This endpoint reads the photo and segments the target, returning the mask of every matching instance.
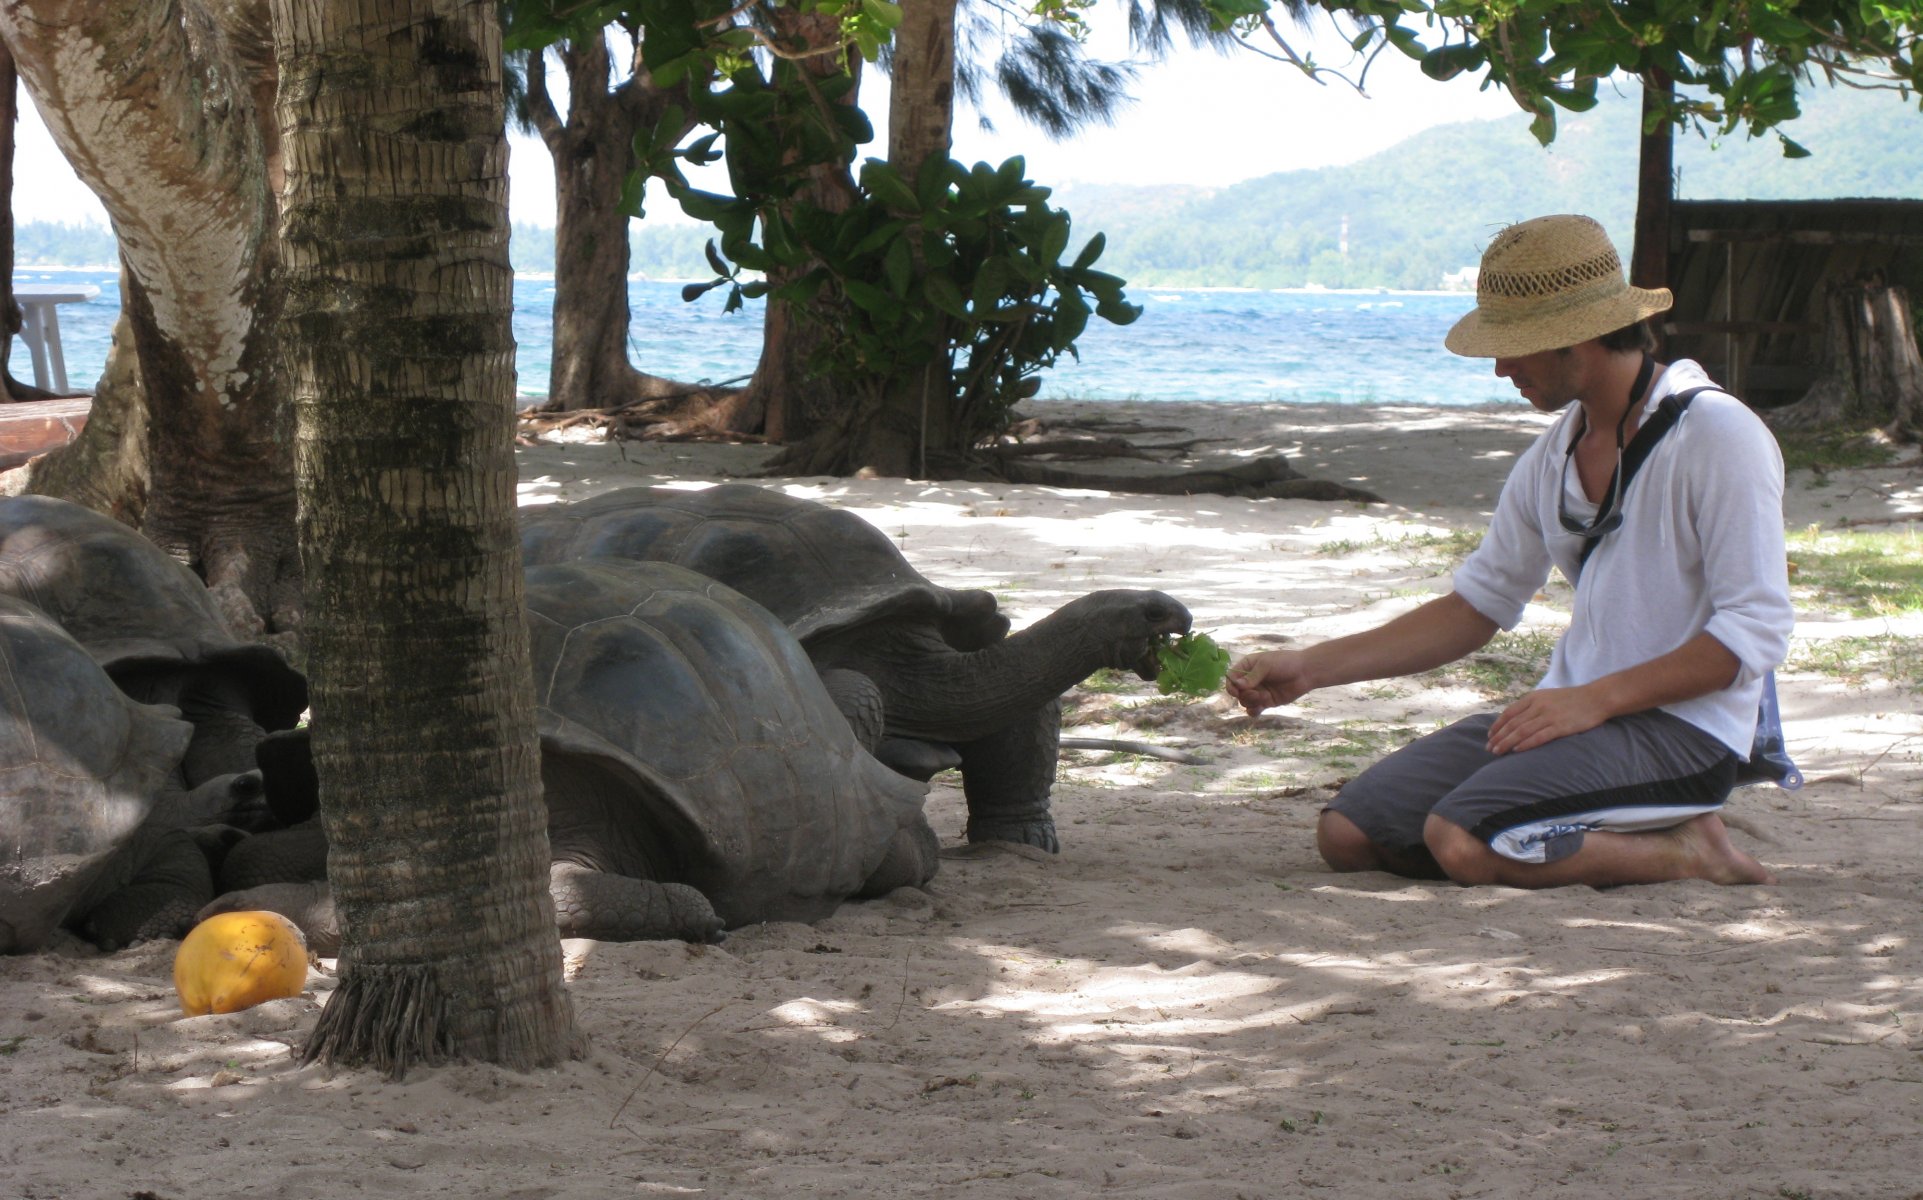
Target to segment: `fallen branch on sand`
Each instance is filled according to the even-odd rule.
[[[1266,498],[1383,503],[1381,496],[1331,481],[1310,479],[1293,470],[1284,456],[1269,456],[1226,468],[1208,468],[1151,475],[1086,472],[1019,460],[1000,462],[998,476],[1007,482],[1161,495],[1217,494],[1247,498]]]
[[[1129,740],[1063,736],[1058,744],[1061,749],[1067,749],[1123,753],[1187,765],[1202,765],[1210,760],[1182,749],[1143,742]]]

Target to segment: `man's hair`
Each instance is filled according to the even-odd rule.
[[[1614,352],[1631,351],[1652,353],[1658,348],[1655,334],[1647,320],[1642,320],[1602,335],[1598,340],[1603,348]]]

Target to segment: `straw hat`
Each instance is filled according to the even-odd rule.
[[[1640,289],[1627,285],[1619,258],[1602,227],[1590,217],[1555,214],[1511,225],[1498,234],[1481,258],[1476,308],[1457,322],[1445,338],[1446,348],[1459,355],[1474,357],[1514,357],[1571,346],[1627,326],[1672,307],[1669,289]]]

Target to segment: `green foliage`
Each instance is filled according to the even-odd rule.
[[[748,299],[772,294],[835,337],[820,340],[807,367],[854,390],[886,386],[934,366],[930,385],[944,389],[947,414],[969,441],[1002,428],[1013,406],[1039,389],[1038,373],[1073,348],[1091,315],[1125,325],[1141,312],[1123,296],[1123,280],[1094,268],[1103,246],[1099,235],[1064,263],[1071,235],[1070,217],[1046,203],[1050,192],[1027,178],[1023,159],[967,168],[952,159],[931,160],[913,182],[882,161],[869,159],[860,170],[855,204],[834,210],[800,198],[809,166],[832,162],[872,135],[858,109],[834,102],[846,92],[846,76],[812,80],[811,89],[824,103],[803,103],[787,92],[782,71],[768,77],[744,68],[723,92],[695,92],[695,114],[717,132],[678,148],[665,137],[652,139],[649,169],[689,215],[712,222],[720,234],[706,255],[715,278],[683,289],[688,299],[725,286],[729,311]],[[691,187],[678,164],[714,156],[717,135],[723,142],[735,194],[723,197]]]
[[[1071,238],[1071,218],[1046,203],[1049,192],[1028,180],[1018,157],[995,168],[979,163],[969,170],[953,160],[930,162],[913,190],[889,165],[870,159],[859,174],[863,203],[837,214],[796,205],[790,218],[777,212],[763,217],[769,259],[799,275],[773,292],[813,320],[839,330],[841,337],[823,342],[809,366],[817,374],[848,380],[903,378],[937,362],[948,380],[950,409],[972,436],[1000,430],[1014,405],[1039,390],[1039,372],[1073,349],[1091,314],[1121,325],[1134,321],[1141,310],[1124,298],[1121,279],[1093,268],[1102,248],[1099,234],[1069,263],[1062,259]]]
[[[1624,73],[1643,79],[1668,78],[1684,88],[1663,117],[1682,127],[1762,135],[1799,116],[1799,89],[1818,74],[1874,80],[1910,95],[1923,88],[1923,65],[1915,51],[1923,13],[1914,0],[1718,0],[1708,7],[1685,0],[1319,0],[1323,9],[1346,14],[1360,26],[1357,49],[1386,44],[1419,61],[1426,73],[1442,79],[1467,71],[1480,72],[1486,84],[1505,87],[1534,118],[1531,131],[1546,145],[1557,136],[1558,109],[1581,113],[1596,102],[1598,81]],[[1785,156],[1799,157],[1805,149],[1777,131]]]
[[[723,287],[729,312],[751,298],[772,294],[833,336],[819,340],[808,367],[854,393],[881,394],[912,379],[968,443],[1003,426],[1013,405],[1039,389],[1038,373],[1073,348],[1091,315],[1125,325],[1141,312],[1124,298],[1122,279],[1094,268],[1103,246],[1099,236],[1065,263],[1072,226],[1015,158],[996,167],[932,160],[913,181],[876,159],[862,166],[855,202],[843,209],[814,202],[808,189],[823,168],[841,170],[874,135],[867,117],[853,103],[852,53],[872,61],[902,16],[887,0],[811,0],[801,11],[838,17],[839,41],[829,46],[803,44],[779,18],[767,28],[745,23],[757,11],[712,0],[625,0],[561,13],[547,0],[508,0],[507,38],[512,48],[538,49],[561,38],[587,36],[611,21],[641,32],[642,61],[656,85],[682,87],[688,107],[674,106],[635,140],[644,175],[717,235],[704,249],[712,278],[683,288],[686,300]],[[681,166],[725,162],[732,195],[704,191],[691,186]],[[1041,18],[1074,28],[1083,0],[1047,4]],[[632,215],[641,215],[646,190],[631,188]]]
[[[1160,693],[1164,695],[1179,693],[1190,696],[1205,697],[1213,694],[1222,687],[1230,662],[1230,656],[1206,633],[1188,632],[1177,638],[1164,641],[1158,650],[1160,669],[1156,682]]]

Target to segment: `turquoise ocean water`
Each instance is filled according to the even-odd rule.
[[[1469,294],[1245,291],[1135,288],[1129,294],[1145,308],[1140,320],[1124,328],[1093,320],[1080,343],[1081,361],[1065,360],[1043,376],[1042,397],[1060,399],[1455,405],[1519,403],[1512,388],[1492,376],[1487,361],[1459,359],[1442,349],[1444,331],[1474,302]],[[760,306],[724,315],[718,293],[685,304],[678,283],[632,281],[632,361],[650,373],[691,382],[733,380],[750,374],[759,355]],[[120,302],[115,272],[22,268],[15,282],[93,283],[101,292],[91,303],[61,305],[58,313],[69,378],[75,386],[90,387],[101,371]],[[545,394],[549,362],[551,279],[523,278],[515,282],[515,330],[520,393],[525,397]]]

